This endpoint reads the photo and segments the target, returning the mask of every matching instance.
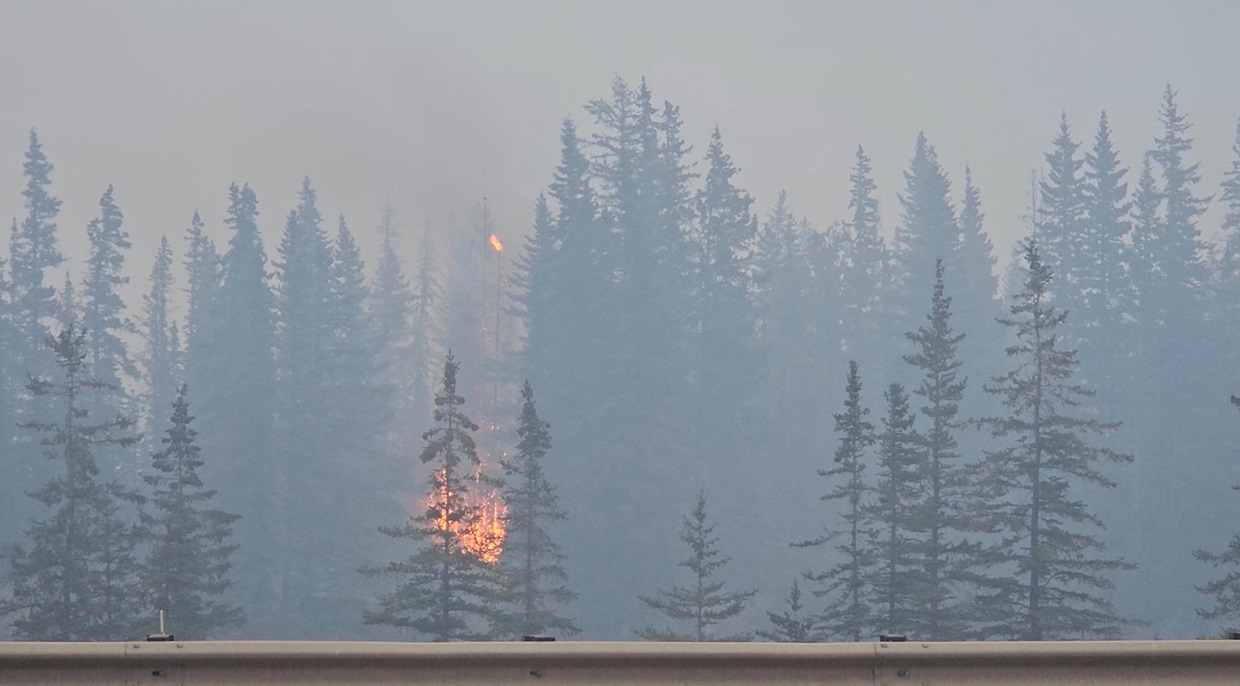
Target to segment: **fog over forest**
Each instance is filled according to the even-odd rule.
[[[177,637],[399,640],[511,640],[526,633],[601,640],[862,641],[890,631],[926,640],[1193,638],[1240,627],[1240,260],[1240,109],[1234,3],[738,2],[16,2],[1,6],[0,81],[11,95],[0,116],[0,206],[13,220],[0,261],[0,640],[123,640],[153,632],[161,609]]]

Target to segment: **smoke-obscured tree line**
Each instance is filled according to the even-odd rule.
[[[983,210],[986,187],[1006,181],[944,166],[928,134],[913,135],[901,188],[879,188],[865,147],[838,176],[849,197],[836,222],[802,219],[793,197],[753,198],[720,123],[704,141],[690,141],[679,107],[656,97],[648,84],[615,79],[606,93],[560,124],[559,157],[525,227],[497,226],[484,200],[467,226],[410,229],[389,206],[376,227],[325,219],[331,198],[305,179],[293,208],[261,213],[257,189],[235,182],[160,244],[150,267],[135,264],[124,207],[142,203],[137,189],[105,187],[88,226],[60,227],[52,161],[33,131],[22,164],[25,182],[0,273],[0,537],[9,550],[6,599],[13,635],[36,638],[132,632],[151,611],[150,592],[107,628],[34,626],[15,601],[59,565],[92,564],[49,549],[44,534],[73,484],[93,507],[114,539],[167,511],[164,434],[183,382],[193,401],[197,477],[231,527],[203,603],[241,611],[186,631],[248,637],[389,637],[415,624],[386,582],[356,573],[359,567],[420,555],[378,529],[424,518],[433,466],[416,461],[434,404],[441,353],[451,347],[464,366],[458,389],[478,421],[478,464],[458,476],[477,481],[507,539],[481,567],[494,608],[519,613],[416,628],[423,637],[465,638],[533,631],[625,638],[655,620],[637,594],[675,586],[682,505],[692,493],[708,491],[730,555],[728,586],[759,590],[715,635],[861,640],[887,630],[929,638],[1187,635],[1236,620],[1227,577],[1192,558],[1226,567],[1233,531],[1219,525],[1240,449],[1231,407],[1240,317],[1240,126],[1235,141],[1194,141],[1189,116],[1170,87],[1150,113],[1101,113],[1082,142],[1069,112],[1046,125],[1047,148],[1030,215],[1038,267],[1020,255],[1001,293],[990,231],[1008,228]],[[61,351],[45,344],[71,334],[82,375],[103,385],[84,387],[74,431],[115,418],[143,429],[142,438],[116,433],[89,449],[91,462],[46,459],[39,427],[65,426],[72,416],[40,380],[62,383]],[[1216,181],[1196,163],[1198,145],[1231,145],[1235,161]],[[1152,125],[1146,150],[1119,150],[1111,133],[1118,120]],[[137,587],[157,543],[149,531],[131,541]],[[83,265],[66,265],[60,246],[69,230],[90,245]],[[883,409],[833,433],[833,414]],[[526,416],[521,379],[540,391],[536,419]],[[1048,542],[1080,559],[1018,553]],[[897,196],[897,216],[879,214],[880,194]],[[364,231],[381,247],[372,258],[358,248]],[[186,436],[188,411],[174,410],[173,428]],[[791,548],[821,531],[823,546]]]

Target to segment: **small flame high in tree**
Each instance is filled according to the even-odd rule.
[[[470,533],[480,530],[486,520],[486,506],[472,498],[472,488],[486,485],[472,435],[479,427],[461,411],[464,399],[457,391],[458,364],[449,351],[444,366],[441,389],[435,396],[434,426],[422,435],[426,444],[420,455],[420,462],[431,465],[425,510],[398,527],[383,527],[379,530],[392,537],[417,541],[422,546],[407,559],[361,570],[371,576],[397,576],[397,588],[378,597],[378,608],[364,612],[365,623],[393,626],[436,641],[487,640],[494,637],[488,628],[500,623],[495,606],[500,596],[496,571],[488,554],[479,551]]]
[[[707,633],[711,627],[743,612],[756,591],[724,591],[724,582],[713,580],[715,573],[731,559],[721,556],[717,548],[718,538],[712,535],[716,525],[707,523],[705,492],[699,491],[696,504],[690,515],[685,517],[680,539],[690,548],[691,555],[679,564],[693,572],[693,586],[674,586],[669,590],[657,589],[655,596],[640,596],[642,602],[673,620],[692,623],[692,632],[687,634],[664,628],[647,627],[636,632],[642,639],[658,641],[728,641],[749,640],[744,634],[716,637]]]
[[[1107,433],[1120,425],[1083,417],[1078,407],[1094,393],[1071,379],[1078,365],[1075,350],[1061,348],[1060,329],[1068,315],[1053,304],[1050,290],[1051,270],[1042,260],[1037,244],[1029,239],[1022,245],[1026,274],[1024,289],[1015,295],[1010,316],[1000,321],[1014,330],[1016,342],[1006,349],[1013,368],[984,388],[999,398],[1010,415],[980,421],[1003,447],[987,451],[979,485],[988,507],[986,518],[1001,541],[982,553],[982,560],[994,573],[989,579],[981,580],[974,613],[984,635],[1033,640],[1117,635],[1121,623],[1105,593],[1114,587],[1110,574],[1133,566],[1121,560],[1105,557],[1103,541],[1089,529],[1100,530],[1103,522],[1071,491],[1072,486],[1114,487],[1115,483],[1097,468],[1102,461],[1128,462],[1132,457],[1089,443],[1087,435]]]
[[[519,440],[515,457],[501,459],[505,480],[503,499],[508,508],[506,545],[499,561],[509,602],[513,608],[511,615],[512,625],[502,628],[510,635],[547,634],[570,636],[580,632],[574,621],[558,614],[555,608],[576,600],[576,595],[567,585],[568,576],[564,568],[565,557],[546,529],[547,525],[568,518],[543,470],[542,462],[551,447],[550,425],[538,416],[530,383],[526,381],[522,390],[523,401],[517,432]]]

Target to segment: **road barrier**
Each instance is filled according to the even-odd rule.
[[[842,644],[562,642],[433,644],[419,643],[233,641],[94,643],[0,643],[0,684],[239,686],[289,684],[339,685],[392,684],[686,684],[826,684],[834,686],[1050,686],[1240,686],[1240,641],[1198,641],[1022,642],[935,643],[914,641]]]

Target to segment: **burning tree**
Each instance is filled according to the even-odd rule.
[[[379,567],[367,568],[362,571],[370,576],[394,576],[400,579],[395,589],[378,597],[378,608],[364,613],[366,623],[395,626],[436,641],[487,640],[493,636],[482,627],[498,623],[495,605],[501,594],[494,565],[502,548],[505,514],[500,503],[489,500],[482,491],[491,485],[483,474],[472,435],[479,427],[460,410],[465,399],[457,393],[458,364],[449,351],[444,367],[441,391],[435,396],[434,426],[422,435],[426,444],[420,455],[421,463],[432,465],[424,511],[397,527],[383,527],[379,530],[391,537],[415,540],[423,545],[411,557]]]

